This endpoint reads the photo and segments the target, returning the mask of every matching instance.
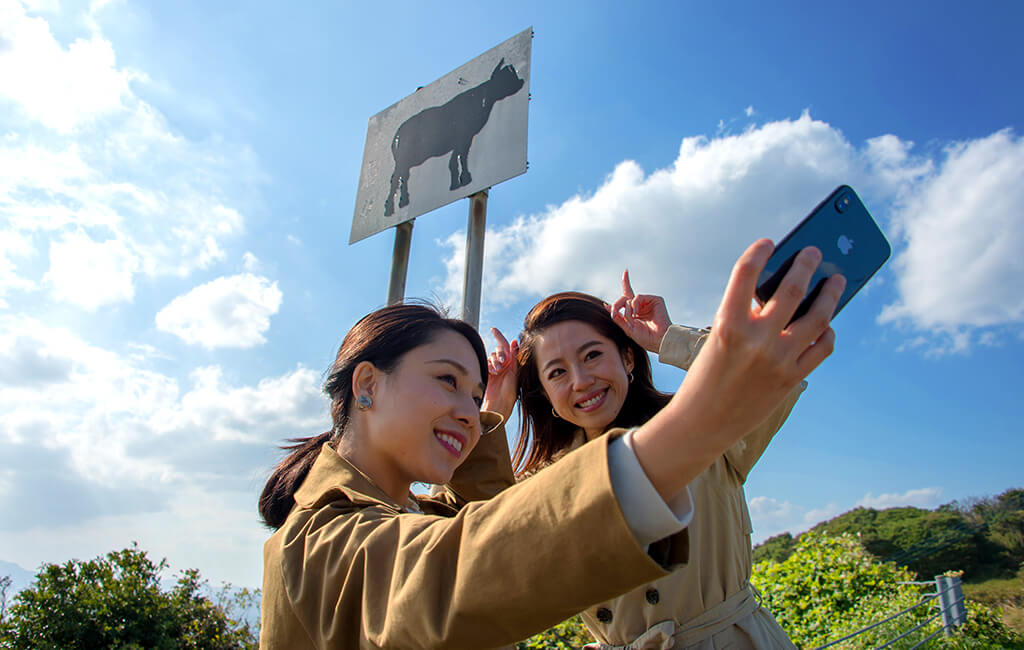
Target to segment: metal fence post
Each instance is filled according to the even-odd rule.
[[[960,576],[951,578],[953,602],[952,605],[952,621],[953,625],[961,625],[966,623],[966,611],[962,586],[962,582]]]
[[[951,635],[953,626],[952,613],[952,603],[953,595],[949,577],[943,576],[936,576],[935,580],[938,597],[938,607],[940,608],[944,634],[947,637]]]

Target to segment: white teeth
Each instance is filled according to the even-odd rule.
[[[439,439],[447,443],[457,451],[461,453],[463,444],[457,439],[447,434],[443,433],[436,434]]]
[[[603,397],[603,392],[594,397],[580,403],[577,405],[581,408],[588,408],[593,405],[597,403]]]

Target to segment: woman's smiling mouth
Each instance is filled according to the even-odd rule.
[[[601,406],[607,395],[608,387],[590,394],[584,399],[576,403],[575,407],[585,412],[590,412]]]
[[[457,458],[459,458],[465,442],[463,438],[457,433],[446,431],[435,431],[435,436],[438,440],[446,449],[450,453]]]

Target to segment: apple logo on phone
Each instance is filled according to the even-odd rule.
[[[853,247],[854,241],[845,235],[840,235],[837,242],[837,246],[843,255],[848,255],[850,251]]]

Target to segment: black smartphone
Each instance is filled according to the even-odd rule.
[[[765,303],[776,291],[783,277],[790,268],[797,253],[807,246],[816,246],[822,253],[822,260],[809,285],[808,293],[792,317],[791,322],[805,314],[821,290],[828,277],[838,273],[844,275],[847,281],[846,287],[836,307],[833,318],[884,264],[891,254],[891,247],[880,229],[852,188],[843,184],[835,190],[777,244],[758,280],[756,294]]]

